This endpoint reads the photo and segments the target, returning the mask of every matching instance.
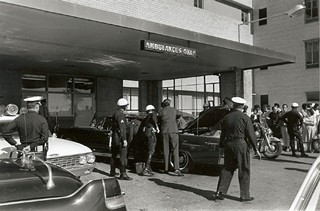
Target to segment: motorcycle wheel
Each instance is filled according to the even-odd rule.
[[[268,159],[275,159],[281,154],[282,150],[282,144],[280,140],[274,137],[269,137],[270,141],[270,145],[272,146],[272,149],[268,147],[266,147],[266,151],[262,153],[265,155],[264,156]]]

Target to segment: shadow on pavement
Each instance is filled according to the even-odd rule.
[[[216,200],[215,196],[214,196],[216,192],[215,191],[198,189],[196,188],[180,184],[173,183],[169,182],[166,182],[162,180],[154,178],[153,178],[148,179],[148,180],[156,183],[157,185],[171,188],[184,191],[190,192],[205,198],[208,200],[213,201],[218,201],[220,200]],[[240,201],[240,198],[232,196],[226,195],[223,196],[227,199],[228,199],[236,201]]]
[[[148,180],[156,183],[157,185],[167,187],[184,191],[186,191],[194,193],[197,195],[201,196],[209,200],[213,200],[216,198],[214,197],[215,191],[208,190],[204,190],[195,188],[188,186],[185,185],[168,182],[163,181],[159,179],[153,178],[148,179]]]
[[[283,169],[290,170],[298,171],[306,173],[310,170],[309,169],[305,170],[307,169],[292,168],[285,168]]]

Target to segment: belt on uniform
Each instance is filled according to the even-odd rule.
[[[229,136],[224,138],[226,139],[224,140],[231,141],[235,141],[244,140],[244,137],[235,137]]]

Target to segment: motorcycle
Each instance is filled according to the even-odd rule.
[[[264,126],[260,123],[255,123],[254,126],[255,132],[257,139],[257,148],[261,154],[262,153],[267,159],[275,159],[281,154],[282,150],[282,144],[281,140],[275,137],[273,137],[272,132],[270,128],[266,126]]]

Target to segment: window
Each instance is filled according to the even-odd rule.
[[[138,81],[124,80],[123,83],[123,96],[129,103],[128,108],[126,108],[130,111],[138,111],[139,109],[139,83]]]
[[[47,79],[45,75],[38,75],[28,74],[24,74],[22,77],[22,90],[25,91],[46,91],[47,83]]]
[[[319,17],[318,10],[318,0],[305,0],[305,4],[306,8],[305,13],[305,22],[307,23],[311,22],[318,21],[318,15]]]
[[[47,103],[51,117],[55,116],[64,117],[73,116],[77,112],[77,116],[82,113],[90,111],[93,113],[95,111],[94,107],[95,103],[93,100],[95,99],[95,82],[94,78],[89,78],[76,77],[64,75],[46,75],[26,74],[22,74],[22,97],[28,97],[37,95],[42,96],[47,99]]]
[[[171,80],[167,80],[163,81],[162,85],[163,89],[163,99],[168,98],[172,100],[172,106],[176,107],[181,111],[186,112],[193,115],[193,116],[197,116],[203,109],[203,105],[205,102],[211,104],[211,106],[216,106],[220,104],[220,95],[219,76],[210,75],[208,76],[203,76],[186,78],[182,78]]]
[[[260,98],[260,103],[262,105],[260,105],[262,109],[264,107],[262,106],[269,105],[268,95],[261,95]]]
[[[319,67],[319,40],[313,40],[309,41],[306,41],[305,43],[306,61],[306,67],[309,68]]]
[[[194,6],[202,9],[204,8],[203,5],[203,0],[194,0]]]
[[[264,9],[259,9],[259,19],[266,18],[267,18],[267,8],[262,8]],[[259,22],[259,26],[263,25],[267,25],[267,19],[263,19],[265,20],[260,20]]]
[[[249,15],[248,11],[242,10],[241,13],[241,20],[244,24],[245,23],[249,22]]]

